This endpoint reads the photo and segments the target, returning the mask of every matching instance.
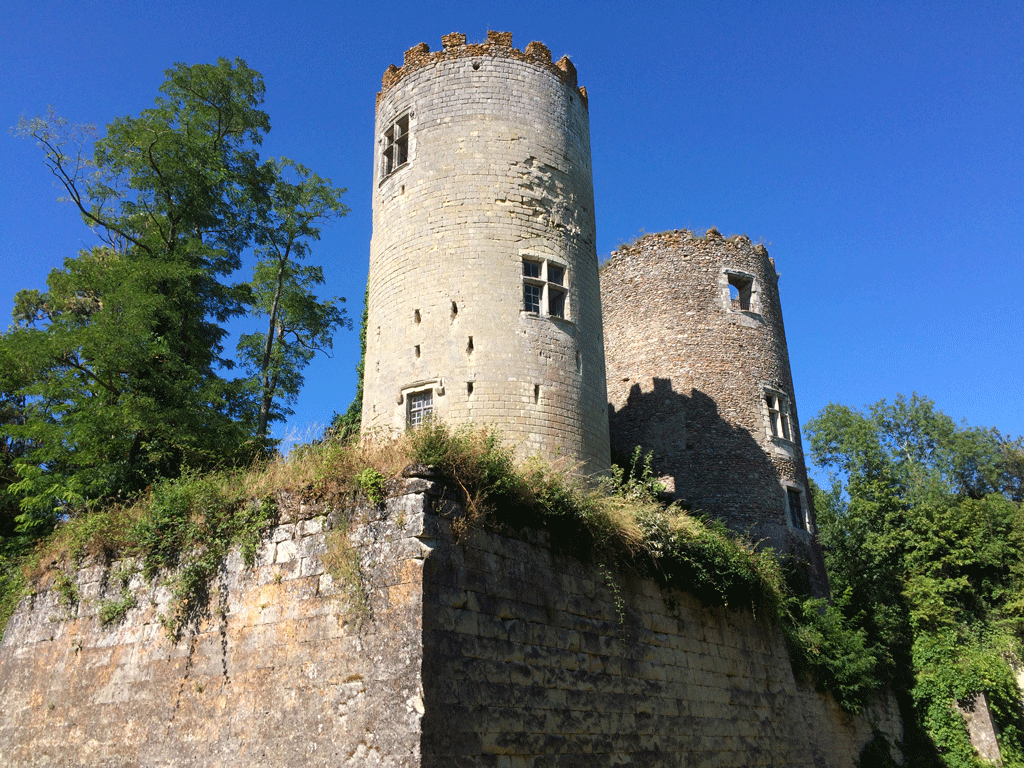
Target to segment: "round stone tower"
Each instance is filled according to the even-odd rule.
[[[522,52],[512,47],[511,34],[490,32],[485,44],[466,44],[465,34],[444,35],[442,51],[432,52],[422,43],[406,52],[403,67],[388,67],[377,102],[373,211],[363,409],[363,430],[400,431],[429,417],[496,426],[520,454],[567,458],[587,471],[603,471],[609,463],[606,389],[586,90],[577,86],[575,67],[566,57],[553,64],[547,47],[532,41]]]
[[[774,261],[762,245],[753,245],[746,236],[724,238],[713,228],[702,238],[683,230],[649,235],[613,253],[601,271],[613,455],[622,462],[638,444],[654,453],[653,467],[676,498],[739,531],[787,552],[799,543],[813,545],[814,513],[809,494]],[[820,565],[820,551],[815,554],[805,559]]]

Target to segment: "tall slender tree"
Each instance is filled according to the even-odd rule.
[[[257,435],[266,442],[269,423],[291,413],[286,404],[294,401],[303,382],[302,371],[316,353],[332,347],[333,333],[339,327],[351,328],[351,322],[337,297],[321,300],[312,291],[324,282],[322,268],[300,264],[309,253],[311,241],[320,240],[320,224],[349,212],[339,199],[345,190],[335,188],[305,167],[287,159],[270,161],[276,179],[270,191],[270,202],[257,233],[257,260],[251,285],[251,313],[266,318],[267,331],[241,335],[238,347],[241,358],[258,383]]]

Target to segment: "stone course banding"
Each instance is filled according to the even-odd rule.
[[[552,548],[544,534],[526,530],[518,539],[483,531],[452,535],[459,508],[438,502],[443,489],[430,479],[414,478],[383,506],[341,513],[341,518],[364,520],[347,534],[359,554],[371,617],[363,621],[322,567],[326,530],[339,513],[281,524],[266,534],[254,568],[244,568],[237,550],[225,558],[206,617],[177,645],[168,640],[156,616],[167,607],[167,590],[135,580],[136,606],[113,628],[99,626],[98,604],[119,594],[109,570],[96,564],[75,574],[81,599],[70,611],[59,604],[56,590],[43,589],[18,607],[0,645],[0,766],[369,766],[446,768],[459,765],[530,768],[546,765],[614,766],[786,766],[790,768],[849,768],[876,726],[894,742],[903,737],[896,705],[886,696],[859,718],[841,712],[831,696],[795,682],[780,629],[746,612],[705,608],[685,593],[575,560]],[[295,506],[288,516],[327,512]]]
[[[407,426],[409,393],[430,391],[435,416],[453,424],[472,422],[496,426],[520,454],[560,458],[591,472],[607,470],[609,459],[600,292],[598,281],[588,115],[585,95],[575,85],[575,70],[567,58],[555,65],[543,44],[531,43],[524,53],[512,47],[509,33],[490,33],[487,43],[466,46],[465,35],[451,34],[436,54],[422,44],[408,51],[403,67],[388,69],[377,105],[375,166],[363,414],[363,430],[401,431]],[[523,259],[565,268],[565,319],[523,310]],[[399,121],[408,120],[407,162],[385,176],[386,133]]]

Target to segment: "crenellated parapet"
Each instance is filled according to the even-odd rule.
[[[395,85],[413,72],[435,63],[465,58],[481,58],[486,57],[510,59],[535,64],[549,70],[570,87],[578,90],[585,108],[587,104],[587,89],[578,86],[576,68],[568,57],[564,56],[556,62],[552,60],[551,50],[539,41],[531,41],[523,51],[512,46],[512,32],[488,31],[486,43],[467,43],[466,34],[453,32],[442,36],[442,49],[437,51],[431,51],[427,43],[420,43],[405,52],[402,66],[389,65],[383,74],[381,91],[376,95],[378,104],[385,94]]]

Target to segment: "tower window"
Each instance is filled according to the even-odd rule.
[[[803,509],[802,499],[802,495],[799,490],[792,488],[787,488],[787,492],[790,520],[792,526],[801,530],[808,530],[808,528]]]
[[[746,276],[734,274],[729,274],[728,279],[730,290],[730,300],[732,308],[744,311],[750,311],[753,282],[752,278]]]
[[[565,318],[567,293],[566,286],[566,267],[550,261],[523,258],[523,310],[529,313],[552,317]]]
[[[722,298],[725,309],[735,312],[740,312],[761,315],[760,289],[754,275],[727,268],[723,269],[719,284],[722,288]]]
[[[384,147],[382,157],[381,180],[385,179],[409,161],[409,116],[405,115],[394,122],[385,132],[383,138]]]
[[[408,407],[407,422],[409,427],[415,427],[420,425],[429,418],[433,411],[433,393],[431,389],[418,392],[410,393],[407,398]]]
[[[767,406],[769,427],[772,437],[779,438],[789,441],[793,441],[793,427],[789,399],[780,393],[769,391],[765,391],[765,401]]]

